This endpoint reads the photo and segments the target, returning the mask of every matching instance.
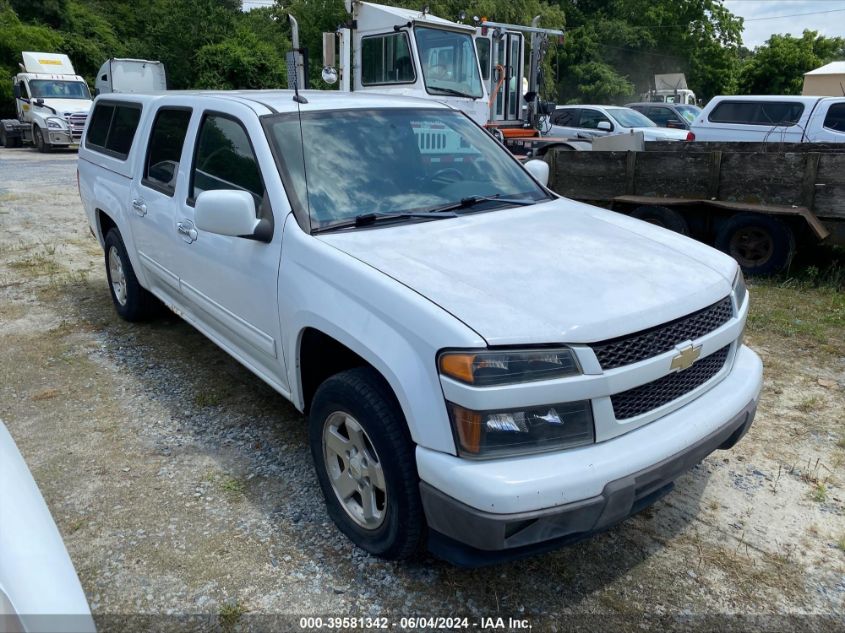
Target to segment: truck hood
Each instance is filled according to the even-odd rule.
[[[654,140],[678,140],[683,141],[687,139],[688,131],[675,129],[665,128],[645,127],[647,128],[633,128],[637,131],[643,132],[645,141]]]
[[[93,101],[82,99],[55,99],[45,98],[44,105],[54,109],[58,114],[59,117],[68,114],[89,113]],[[33,105],[33,110],[43,115],[53,115],[45,108],[41,108],[37,106]]]
[[[679,234],[609,211],[562,199],[532,206],[471,214],[457,218],[324,234],[317,238],[397,280],[458,318],[491,344],[584,343],[607,339],[638,331],[685,315],[718,301],[729,293],[738,265],[728,256]]]

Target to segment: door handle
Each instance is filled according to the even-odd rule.
[[[135,212],[140,216],[145,216],[147,212],[147,208],[145,204],[142,199],[133,199],[132,202],[132,207]]]
[[[191,243],[197,240],[198,234],[192,222],[188,221],[183,221],[176,224],[177,230],[180,234],[185,242]]]

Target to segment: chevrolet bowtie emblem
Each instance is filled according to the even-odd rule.
[[[672,360],[670,369],[674,370],[683,370],[688,368],[700,357],[701,351],[701,346],[695,346],[691,344],[684,348],[680,349],[678,354]]]

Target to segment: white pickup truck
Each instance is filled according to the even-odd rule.
[[[469,117],[444,105],[411,98],[319,92],[273,91],[102,95],[96,101],[79,155],[79,188],[90,226],[102,246],[114,307],[125,320],[143,319],[157,297],[307,414],[314,465],[332,519],[354,543],[382,558],[407,558],[423,546],[456,564],[475,565],[535,553],[584,538],[633,514],[668,492],[674,479],[715,450],[730,448],[752,424],[761,387],[762,365],[757,355],[741,343],[749,297],[736,263],[729,256],[677,234],[615,213],[560,198],[545,187],[549,168],[539,160],[522,165]],[[460,152],[437,139],[440,133],[461,135]]]

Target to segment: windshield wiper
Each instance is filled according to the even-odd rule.
[[[448,210],[435,209],[431,211],[422,212],[374,213],[369,213],[357,215],[351,220],[340,222],[323,227],[312,229],[312,234],[317,233],[348,228],[356,228],[373,225],[385,221],[410,219],[417,218],[431,220],[450,218],[457,217],[457,214],[448,212]]]
[[[434,86],[429,86],[429,90],[435,90],[443,92],[447,94],[474,99],[479,99],[479,96],[473,95],[466,93],[450,88],[446,87]]]
[[[467,209],[485,201],[492,201],[521,206],[526,206],[534,204],[540,201],[528,198],[502,198],[500,193],[492,196],[481,196],[477,195],[464,198],[457,202],[448,204],[432,209],[430,213],[439,213],[462,209]]]

